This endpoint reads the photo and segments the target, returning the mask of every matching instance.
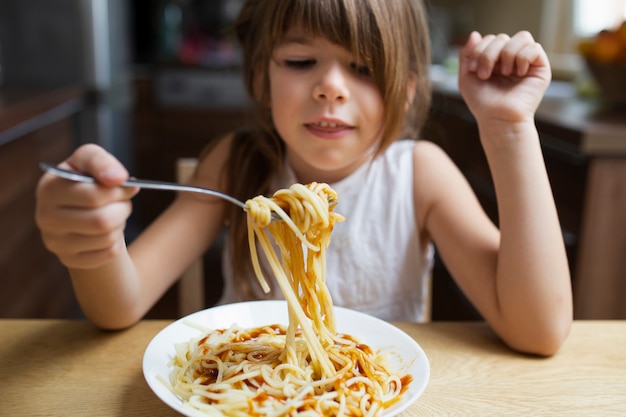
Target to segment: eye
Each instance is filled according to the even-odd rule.
[[[284,63],[286,67],[297,69],[304,69],[309,68],[314,65],[316,61],[312,59],[304,59],[300,60],[285,60]]]
[[[369,66],[364,65],[360,65],[356,63],[351,63],[350,65],[351,69],[359,75],[367,77],[371,77],[372,75],[372,71]]]

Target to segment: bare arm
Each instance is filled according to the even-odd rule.
[[[483,213],[468,186],[456,169],[444,170],[449,162],[435,150],[416,150],[416,164],[430,152],[442,161],[436,166],[427,161],[422,163],[422,169],[429,167],[441,176],[437,180],[448,188],[438,187],[425,197],[431,203],[421,214],[425,227],[436,243],[448,267],[465,293],[501,338],[513,348],[522,351],[541,354],[554,354],[568,333],[572,318],[570,276],[558,218],[543,160],[537,131],[534,124],[534,113],[550,79],[550,69],[543,50],[524,32],[510,39],[506,37],[484,37],[474,33],[461,53],[460,89],[478,123],[481,140],[493,176],[498,202],[500,230],[496,230]],[[416,176],[427,174],[416,172]]]
[[[45,174],[40,181],[37,193],[37,220],[45,244],[68,267],[76,295],[86,316],[99,327],[112,329],[128,327],[139,320],[192,262],[206,250],[221,228],[224,204],[220,201],[181,194],[170,207],[127,248],[123,233],[126,220],[131,210],[130,198],[137,192],[116,186],[129,176],[117,160],[96,146],[88,145],[77,150],[66,162],[67,166],[82,172],[87,172],[99,179],[100,185],[71,183]],[[226,140],[215,149],[199,168],[194,182],[209,187],[220,188],[218,178],[230,141]]]

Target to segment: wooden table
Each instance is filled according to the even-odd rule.
[[[569,338],[558,354],[550,358],[539,358],[517,354],[504,347],[483,323],[465,322],[435,322],[427,324],[397,323],[399,327],[415,338],[425,351],[431,363],[431,380],[424,394],[405,412],[404,416],[493,416],[517,415],[558,416],[626,416],[626,321],[576,321]],[[170,409],[152,393],[143,378],[141,365],[144,350],[149,342],[170,321],[144,321],[129,330],[118,332],[103,332],[84,321],[50,320],[18,320],[0,320],[0,416],[177,416],[176,412]]]

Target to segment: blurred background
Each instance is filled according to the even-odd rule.
[[[243,0],[0,0],[0,178],[20,178],[17,182],[0,179],[0,229],[5,237],[0,244],[0,317],[81,317],[64,268],[43,247],[33,221],[34,189],[39,176],[38,161],[59,162],[81,143],[96,142],[114,153],[136,177],[176,181],[175,165],[178,158],[195,157],[213,137],[242,125],[248,116],[248,103],[239,72],[241,57],[231,29]],[[547,164],[555,192],[582,317],[625,317],[626,265],[623,259],[626,226],[619,213],[624,204],[623,159],[626,155],[626,129],[623,107],[604,99],[580,49],[580,44],[607,29],[617,29],[626,16],[626,0],[427,0],[432,37],[434,98],[432,115],[423,137],[437,142],[449,152],[471,182],[489,214],[498,221],[491,180],[475,134],[475,127],[456,90],[456,53],[471,30],[492,33],[529,30],[550,54],[554,79],[538,120]],[[436,270],[433,305],[433,319],[478,319],[441,264]],[[135,210],[126,232],[129,242],[171,202],[173,194],[143,192],[135,199]],[[175,286],[148,316],[173,318],[177,313]],[[219,280],[219,263],[208,253],[206,261],[208,279]],[[208,287],[206,296],[209,304],[220,295]],[[588,283],[599,274],[602,285],[590,288]],[[602,216],[611,220],[600,225],[597,219]]]

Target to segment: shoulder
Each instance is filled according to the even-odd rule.
[[[230,133],[214,139],[203,149],[198,158],[198,165],[193,178],[194,183],[207,187],[219,189],[225,188],[222,176],[229,158],[231,148],[235,137],[235,133]]]
[[[414,197],[417,216],[420,224],[425,224],[425,219],[435,206],[454,194],[461,187],[465,187],[465,181],[464,176],[448,155],[435,143],[425,140],[418,140],[413,149],[413,165]]]
[[[413,156],[414,178],[416,189],[420,191],[427,191],[437,184],[444,182],[451,176],[455,176],[459,173],[457,167],[447,154],[436,144],[432,142],[424,140],[418,140],[413,148]]]
[[[416,176],[420,176],[420,180],[424,176],[429,181],[445,180],[450,175],[456,176],[459,171],[455,164],[446,152],[440,146],[433,142],[426,140],[417,140],[413,149],[413,156],[414,168]],[[429,176],[433,174],[441,175],[435,179]]]
[[[431,163],[436,162],[442,159],[449,159],[447,155],[438,145],[433,142],[426,140],[417,140],[413,148],[414,161],[420,165],[427,165]]]

